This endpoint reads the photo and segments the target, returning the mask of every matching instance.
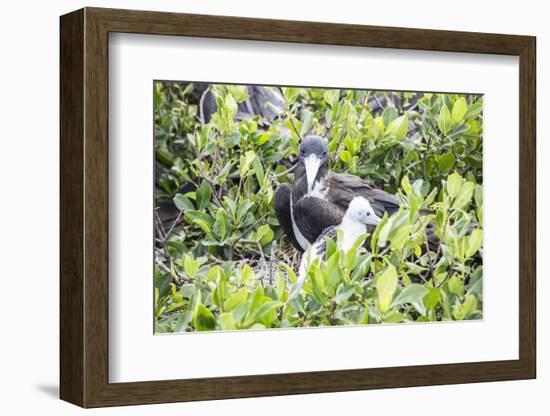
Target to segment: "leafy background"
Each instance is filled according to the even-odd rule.
[[[154,82],[155,145],[155,332],[179,332],[478,319],[482,318],[482,226],[483,204],[482,177],[482,95],[448,94],[301,88],[282,88],[284,108],[272,109],[278,115],[269,123],[259,117],[237,121],[238,105],[248,98],[246,86],[213,85],[211,89],[218,110],[207,124],[201,118],[198,106],[203,85],[183,82]],[[359,245],[345,254],[329,241],[326,265],[312,264],[302,291],[293,290],[300,257],[280,228],[273,207],[274,190],[281,183],[290,183],[299,143],[306,134],[317,134],[327,138],[331,153],[330,170],[355,174],[376,186],[398,195],[403,208],[391,217],[386,216],[371,237],[366,249]],[[424,236],[427,227],[442,240],[438,248],[430,248]],[[162,206],[177,206],[173,219],[161,218]]]

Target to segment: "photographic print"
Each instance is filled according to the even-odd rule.
[[[162,80],[153,82],[155,183],[154,194],[154,333],[293,328],[476,320],[483,319],[483,95],[474,93],[452,93],[210,83]]]

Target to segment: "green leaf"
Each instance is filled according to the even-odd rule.
[[[241,272],[241,283],[246,285],[247,284],[253,282],[256,278],[254,270],[249,266],[250,265],[245,264]]]
[[[476,183],[474,194],[474,199],[477,207],[481,207],[483,204],[483,188],[481,185],[477,184]]]
[[[445,105],[444,104],[440,111],[438,118],[438,125],[439,129],[443,134],[447,134],[450,130],[452,126],[452,121],[450,112],[447,106]]]
[[[281,300],[285,300],[286,286],[286,281],[283,274],[280,271],[277,275],[276,285],[275,286],[275,290],[277,297],[277,299]]]
[[[306,109],[305,108],[302,112],[301,117],[301,124],[300,135],[303,137],[308,134],[310,130],[313,122],[313,112],[310,111]]]
[[[184,195],[177,193],[173,199],[173,201],[177,208],[181,211],[194,210],[195,208],[192,201]]]
[[[402,140],[406,135],[408,131],[408,117],[407,112],[401,116],[397,118],[392,121],[389,127],[391,134],[395,136],[398,140]]]
[[[463,120],[464,117],[467,111],[467,106],[466,99],[463,97],[459,97],[455,102],[452,109],[452,121],[455,125],[456,124]]]
[[[259,307],[264,301],[265,296],[264,295],[264,290],[262,286],[258,285],[255,290],[249,309],[249,317],[253,317],[252,316],[257,307]]]
[[[227,237],[230,220],[228,214],[223,208],[219,208],[216,213],[216,218],[214,226],[214,230],[217,234],[221,241]]]
[[[185,273],[190,277],[193,278],[196,274],[201,264],[199,260],[195,260],[192,254],[188,253],[189,254],[186,254],[183,260],[183,264]]]
[[[371,251],[376,252],[378,247],[383,245],[386,241],[387,233],[381,239],[380,236],[382,230],[388,228],[389,217],[386,212],[381,221],[376,228],[371,238]],[[391,227],[390,223],[389,227]],[[388,231],[389,233],[389,228]]]
[[[339,98],[340,92],[340,90],[336,89],[326,89],[323,94],[323,97],[326,103],[332,106],[336,103]]]
[[[453,308],[453,315],[456,320],[462,320],[466,319],[474,312],[477,307],[477,301],[474,295],[470,294],[466,296],[464,302],[461,304],[455,304]]]
[[[163,164],[169,166],[173,164],[174,158],[173,154],[165,147],[158,147],[156,150],[156,159]]]
[[[269,301],[262,304],[257,311],[255,315],[256,320],[259,321],[267,327],[270,327],[275,313],[277,309],[285,305],[285,302],[275,301]]]
[[[223,330],[232,330],[236,329],[235,323],[233,318],[233,314],[228,312],[225,312],[220,314],[219,319],[222,331]]]
[[[388,313],[383,316],[383,322],[386,323],[399,323],[403,321],[403,316],[399,311],[395,310],[390,310]]]
[[[180,332],[185,331],[191,321],[193,316],[192,312],[185,312],[180,315],[174,326],[174,332]]]
[[[339,291],[337,295],[333,298],[333,301],[338,305],[347,300],[355,293],[355,286],[351,285],[351,286],[346,287]]]
[[[412,192],[412,188],[408,177],[407,175],[404,175],[401,181],[401,186],[406,193],[409,194]]]
[[[423,286],[419,284],[411,284],[405,288],[396,296],[391,305],[393,307],[408,303],[420,302],[428,293],[428,289]]]
[[[436,307],[439,303],[441,298],[441,295],[439,289],[432,287],[426,287],[428,291],[424,298],[423,297],[423,302],[426,308],[428,309],[432,309]]]
[[[395,267],[392,265],[388,265],[380,274],[377,279],[376,285],[378,294],[378,303],[380,311],[384,313],[388,310],[391,304],[393,299],[393,295],[397,287],[398,276]]]
[[[405,225],[395,230],[397,231],[392,231],[392,235],[390,239],[391,241],[391,247],[395,249],[401,249],[410,238],[410,232],[413,226],[411,225]]]
[[[265,224],[261,226],[260,226],[256,232],[256,239],[261,243],[259,244],[265,245],[269,243],[273,240],[274,237],[274,233],[270,226],[266,224]]]
[[[201,185],[196,191],[196,198],[197,208],[198,210],[202,210],[207,206],[210,201],[212,193],[210,186],[206,181],[202,181]]]
[[[482,297],[483,283],[483,270],[481,265],[474,272],[468,284],[467,294],[473,294],[479,296],[477,297]]]
[[[241,178],[245,177],[249,170],[251,164],[256,156],[256,154],[253,150],[249,150],[244,154],[246,155],[241,155],[240,160],[240,174]]]
[[[214,179],[214,180],[218,185],[222,185],[225,181],[226,180],[232,166],[233,166],[231,162],[229,162],[225,164],[225,165]]]
[[[459,192],[461,188],[463,180],[461,176],[457,173],[453,173],[448,177],[446,186],[447,190],[447,192],[451,198],[455,198]]]
[[[297,279],[297,277],[295,273],[292,268],[285,263],[282,263],[283,266],[291,283],[294,284],[296,283]]]
[[[354,154],[358,151],[356,141],[354,141],[349,135],[344,139],[344,143],[343,141],[345,148],[352,154]]]
[[[483,101],[480,101],[476,103],[469,106],[467,111],[465,115],[464,114],[464,119],[468,120],[478,116],[482,111],[483,105]]]
[[[264,169],[262,163],[258,157],[254,158],[252,163],[257,180],[259,185],[262,186],[264,183],[265,174]]]
[[[194,326],[197,331],[210,331],[216,329],[216,321],[214,316],[211,311],[201,304],[199,304],[194,319]]]
[[[465,315],[465,318],[468,318],[476,310],[477,306],[477,300],[475,296],[473,295],[467,295],[464,302],[463,303],[463,307]]]
[[[439,157],[438,164],[439,170],[443,173],[448,173],[453,167],[456,161],[455,157],[451,152],[447,152]]]
[[[187,210],[184,214],[188,221],[197,225],[204,231],[209,234],[211,233],[214,222],[213,218],[209,215],[201,211],[191,210]]]
[[[227,311],[231,311],[237,307],[238,306],[246,302],[248,298],[248,289],[244,288],[230,295],[224,303],[224,310]]]
[[[463,184],[452,206],[454,208],[460,209],[469,203],[472,197],[475,187],[474,183],[468,181]]]
[[[225,98],[224,104],[224,108],[229,119],[233,119],[237,114],[238,110],[238,105],[236,101],[231,94],[227,94]]]
[[[464,294],[464,285],[460,277],[456,275],[453,275],[448,281],[448,287],[450,292],[458,296],[462,297]]]
[[[397,118],[398,114],[396,108],[392,106],[387,106],[384,110],[382,114],[383,125],[385,126],[389,126],[392,121]]]
[[[247,199],[239,203],[236,214],[236,221],[239,222],[243,219],[246,214],[250,209],[253,205],[251,201]]]
[[[315,298],[319,303],[323,304],[325,301],[324,288],[325,290],[325,282],[324,278],[323,273],[320,268],[314,265],[314,266],[310,267],[309,272],[310,280],[312,284],[313,290],[313,294]]]
[[[351,161],[352,157],[351,153],[348,151],[346,150],[344,150],[340,152],[339,156],[342,161],[347,164]]]
[[[474,229],[468,239],[468,243],[465,255],[466,255],[466,259],[474,255],[480,248],[482,243],[483,237],[483,233],[481,229],[477,228],[478,229]]]
[[[207,280],[210,282],[212,281],[216,281],[222,277],[222,269],[219,265],[215,265],[210,268],[207,276]]]

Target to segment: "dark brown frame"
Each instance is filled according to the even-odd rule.
[[[60,105],[61,159],[60,328],[60,395],[63,400],[85,407],[137,404],[327,392],[536,378],[536,156],[535,128],[536,124],[536,38],[523,36],[289,21],[92,8],[85,8],[63,16],[60,20],[61,38],[60,48],[61,80]],[[519,360],[298,373],[127,383],[109,383],[108,373],[108,37],[109,32],[118,32],[303,43],[511,55],[519,56],[520,68],[520,144],[520,181],[519,350]]]

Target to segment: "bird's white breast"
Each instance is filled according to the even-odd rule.
[[[303,250],[306,250],[309,245],[308,241],[303,235],[300,231],[295,221],[293,213],[292,192],[291,190],[290,206],[291,220],[293,229],[297,242],[299,243]]]
[[[362,223],[355,221],[350,220],[346,217],[344,217],[343,222],[336,228],[342,230],[343,237],[340,248],[346,252],[352,248],[353,246],[362,235],[366,234],[367,230],[366,226]]]
[[[320,180],[315,182],[313,188],[309,194],[309,196],[318,198],[323,200],[327,200],[326,194],[327,190],[325,186],[325,181],[326,180],[322,179]]]

